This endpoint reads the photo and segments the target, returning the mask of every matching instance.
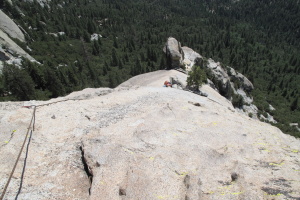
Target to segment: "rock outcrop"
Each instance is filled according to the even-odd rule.
[[[169,69],[178,68],[182,65],[183,55],[183,53],[180,42],[178,42],[175,38],[171,37],[169,37],[163,49],[164,53],[165,52],[167,60],[167,65]]]
[[[102,39],[102,35],[97,33],[93,33],[95,34],[92,34],[90,40],[93,41],[98,41],[101,37]]]
[[[180,43],[176,39],[171,37],[168,40],[165,46],[164,51],[166,53],[167,59],[168,68],[172,69],[175,68],[183,68],[187,73],[192,70],[194,65],[200,66],[208,70],[209,74],[208,82],[211,87],[215,89],[223,96],[231,100],[233,94],[240,95],[244,102],[251,105],[244,105],[242,110],[245,110],[247,114],[251,113],[255,115],[257,112],[256,106],[252,105],[253,99],[246,94],[250,92],[254,89],[253,84],[243,75],[232,68],[227,66],[222,66],[221,62],[215,62],[212,58],[207,59],[202,56],[189,47],[181,47]]]
[[[246,91],[249,92],[254,89],[253,85],[245,76],[240,73],[236,72],[233,68],[229,67],[224,68],[219,62],[216,62],[212,59],[205,60],[200,54],[196,52],[192,49],[188,47],[181,47],[181,44],[175,38],[169,37],[164,48],[164,49],[168,62],[168,68],[172,69],[173,68],[184,67],[187,72],[192,70],[192,68],[195,64],[198,65],[203,65],[209,69],[215,79],[220,82],[221,87],[220,88],[221,92],[225,92],[226,93],[229,87],[231,82],[235,82],[236,81],[240,83],[240,87]]]
[[[251,92],[254,88],[253,84],[249,81],[249,79],[245,77],[245,76],[240,73],[235,71],[233,68],[229,67],[228,68],[229,72],[230,70],[230,78],[233,83],[236,79],[240,84],[241,82],[241,88],[248,92]]]
[[[1,47],[0,51],[2,55],[1,57],[0,64],[0,72],[2,68],[2,62],[6,62],[9,64],[16,64],[20,63],[21,59],[21,57],[24,57],[30,60],[30,61],[34,61],[36,62],[34,58],[32,57],[19,46],[12,40],[9,38],[7,34],[0,30],[0,47]]]
[[[162,87],[163,82],[172,75],[182,79],[185,74],[172,70],[164,70],[137,76],[124,83],[114,90],[102,90],[107,92],[98,97],[98,92],[89,90],[78,92],[73,96],[88,99],[63,101],[37,108],[35,129],[29,146],[22,186],[18,198],[24,200],[37,199],[41,200],[56,199],[124,200],[141,199],[145,200],[166,199],[219,199],[296,199],[300,198],[300,174],[299,153],[300,141],[283,133],[277,128],[236,112],[230,102],[207,85],[203,86],[202,90],[209,94],[209,99],[187,91]],[[31,117],[32,109],[22,108],[22,103],[0,103],[0,188],[2,189],[12,168],[22,142],[26,129]],[[23,154],[4,199],[14,199],[19,189],[25,155]],[[44,104],[50,102],[36,102],[36,104]]]
[[[23,33],[20,29],[15,23],[15,22],[8,17],[1,9],[0,11],[0,29],[11,37],[14,38],[15,38],[23,42],[25,41],[25,38]]]
[[[186,67],[184,68],[188,71],[192,70],[192,66],[193,66],[199,62],[203,57],[192,49],[188,47],[184,47],[186,46],[182,47],[183,55],[183,59],[182,64]]]
[[[227,95],[230,91],[231,87],[230,81],[230,77],[229,76],[222,66],[218,63],[211,59],[208,59],[207,66],[208,70],[209,68],[213,79],[213,83],[216,85],[215,88],[218,88],[219,91],[222,95],[227,97]]]
[[[183,67],[188,71],[190,71],[193,65],[202,58],[202,56],[189,47],[181,47],[181,44],[175,38],[171,37],[169,37],[163,49],[164,53],[166,54],[167,62],[167,68],[170,69],[178,68]]]
[[[25,57],[31,61],[35,61],[36,62],[34,58],[33,58],[18,45],[13,41],[10,37],[18,39],[23,42],[25,41],[24,36],[24,35],[17,25],[4,13],[0,10],[0,74],[3,67],[3,62],[7,62],[9,64],[13,64],[20,65],[21,61],[22,61],[21,57]]]

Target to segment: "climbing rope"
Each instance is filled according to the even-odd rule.
[[[76,101],[77,100],[85,100],[83,99],[66,99],[58,101],[57,101],[44,104],[39,105],[27,106],[22,106],[28,108],[34,107],[34,108],[31,120],[29,126],[28,126],[26,135],[24,139],[23,144],[21,148],[18,156],[13,168],[5,186],[0,198],[0,200],[4,200],[3,199],[5,195],[5,194],[10,182],[16,168],[18,162],[22,153],[24,147],[27,139],[30,132],[32,133],[35,129],[35,115],[37,107],[47,106],[53,104],[66,101],[72,100]]]
[[[3,200],[4,197],[7,189],[8,187],[15,170],[18,162],[22,153],[24,147],[27,139],[28,137],[29,132],[34,131],[35,121],[36,106],[34,106],[34,108],[31,120],[29,126],[28,126],[26,135],[24,139],[23,144],[21,148],[15,163],[13,168],[8,179],[3,191],[1,195],[0,200]]]

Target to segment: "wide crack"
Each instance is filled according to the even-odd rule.
[[[93,178],[93,174],[92,170],[88,165],[84,154],[84,150],[82,146],[79,147],[79,148],[81,152],[81,157],[82,163],[84,167],[84,169],[88,177],[89,183],[90,184],[89,191],[89,195],[91,195],[91,190]]]

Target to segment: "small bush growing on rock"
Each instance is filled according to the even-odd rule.
[[[207,81],[207,77],[205,71],[199,66],[194,65],[193,69],[190,73],[189,71],[189,75],[187,79],[187,84],[191,89],[195,90],[199,90],[199,87],[204,83]]]
[[[203,57],[204,58],[196,58],[195,63],[196,66],[199,66],[203,69],[207,67],[208,63],[208,62],[207,58]]]
[[[267,112],[263,112],[263,116],[266,118],[268,118],[268,116]]]
[[[182,65],[179,67],[185,71],[186,70],[186,66],[184,65]]]
[[[234,94],[232,97],[232,103],[234,107],[236,107],[240,108],[244,105],[244,101],[242,96],[238,94]]]
[[[232,75],[230,67],[227,66],[226,69],[226,71],[229,76],[233,76]]]
[[[241,84],[239,80],[237,79],[233,79],[232,83],[233,82],[234,83],[234,87],[236,90],[240,88],[241,88]]]

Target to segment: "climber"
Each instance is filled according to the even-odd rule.
[[[169,81],[165,81],[164,83],[164,87],[172,87],[172,85]]]

